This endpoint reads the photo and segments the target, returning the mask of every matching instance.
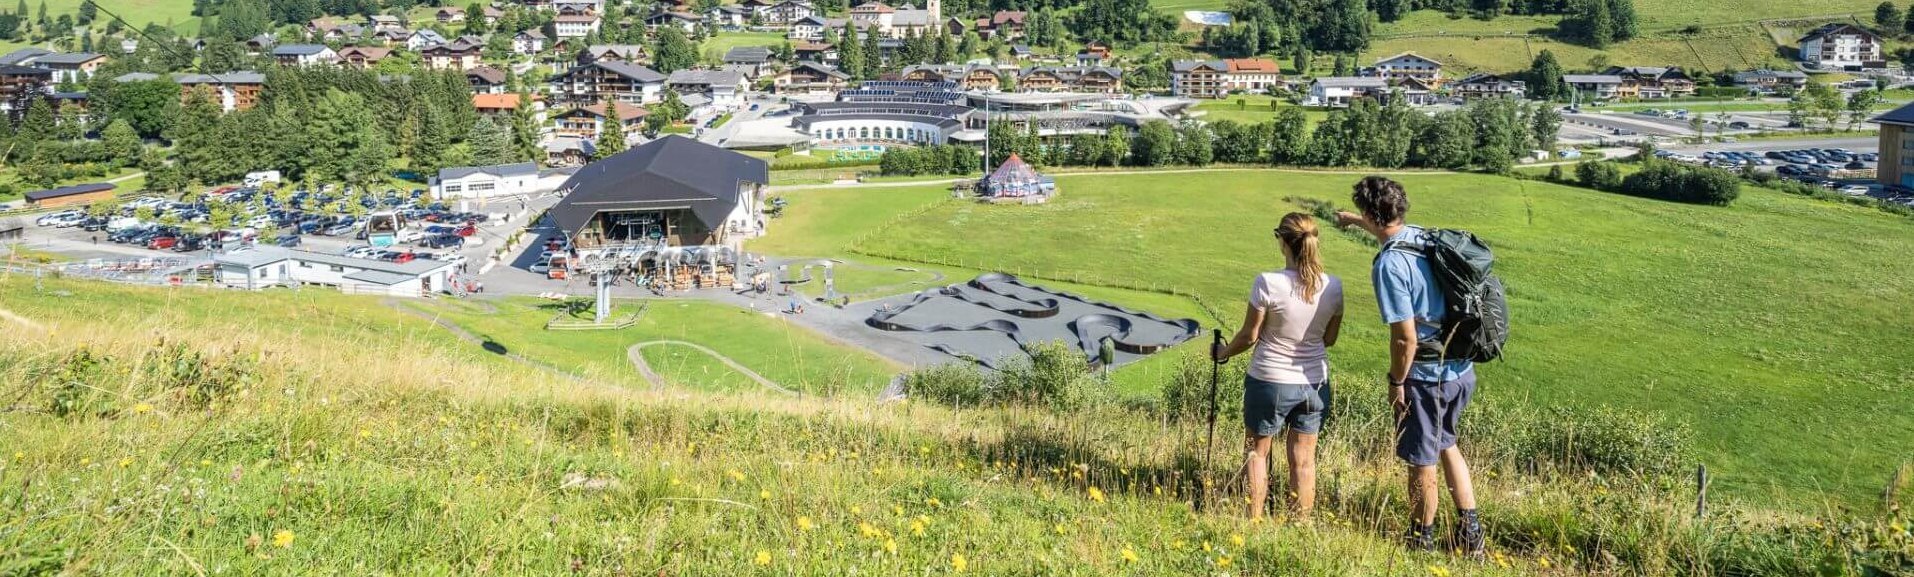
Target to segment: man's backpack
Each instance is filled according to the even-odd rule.
[[[1504,286],[1493,272],[1494,257],[1490,249],[1474,235],[1466,231],[1447,229],[1427,229],[1419,242],[1394,241],[1384,245],[1382,252],[1397,249],[1418,254],[1427,259],[1437,287],[1446,303],[1442,325],[1435,335],[1418,343],[1416,361],[1468,360],[1487,363],[1500,357],[1509,332],[1509,325]]]

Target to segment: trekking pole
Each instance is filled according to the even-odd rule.
[[[1218,392],[1221,361],[1212,359],[1212,374],[1209,393],[1209,408],[1207,414],[1207,434],[1205,448],[1205,456],[1202,474],[1203,486],[1196,502],[1195,508],[1197,512],[1201,513],[1205,502],[1209,498],[1213,446],[1217,413]],[[1213,342],[1212,351],[1221,349],[1223,336],[1221,329],[1213,329]]]

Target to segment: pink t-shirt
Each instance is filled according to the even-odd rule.
[[[1249,299],[1250,305],[1263,309],[1265,317],[1250,360],[1249,375],[1259,380],[1272,383],[1309,385],[1324,382],[1328,377],[1327,352],[1323,337],[1331,319],[1342,310],[1343,294],[1340,279],[1326,273],[1313,302],[1305,301],[1299,291],[1296,271],[1285,270],[1257,275]]]

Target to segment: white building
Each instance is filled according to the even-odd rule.
[[[335,286],[348,293],[390,296],[417,297],[449,290],[451,277],[458,265],[451,262],[417,259],[401,263],[270,247],[255,247],[214,256],[216,282],[230,286],[255,290],[278,286],[313,285]]]
[[[516,34],[513,39],[513,52],[522,55],[533,55],[545,50],[547,39],[543,33],[535,28]]]
[[[1387,81],[1379,77],[1325,77],[1316,79],[1310,86],[1308,94],[1305,99],[1305,104],[1313,106],[1348,106],[1352,100],[1367,97],[1378,97],[1386,94],[1389,88]]]
[[[579,15],[559,15],[554,18],[554,27],[558,38],[578,38],[586,36],[592,32],[598,30],[600,25],[600,19],[597,15],[583,14]]]
[[[1884,48],[1878,36],[1871,32],[1853,24],[1832,23],[1817,28],[1799,40],[1799,61],[1823,68],[1842,69],[1868,69],[1885,67]]]
[[[474,167],[443,168],[429,183],[432,196],[438,199],[465,198],[482,198],[517,195],[539,192],[539,172],[536,164],[530,162],[502,165]]]
[[[336,63],[338,59],[337,52],[324,44],[287,44],[273,47],[272,54],[276,61],[283,65],[301,67]]]
[[[1563,77],[1564,81],[1574,90],[1596,100],[1602,100],[1614,98],[1621,87],[1623,81],[1620,75],[1610,74],[1570,74]]]
[[[1373,65],[1374,75],[1391,80],[1399,80],[1414,78],[1432,85],[1440,82],[1442,63],[1410,52],[1405,52],[1379,60]]]
[[[678,92],[682,96],[694,94],[703,94],[711,99],[710,105],[718,109],[732,109],[742,105],[748,85],[748,81],[742,72],[735,70],[679,70],[670,74],[666,81],[667,87]]]

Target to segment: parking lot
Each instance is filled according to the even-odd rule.
[[[1737,138],[1768,132],[1794,130],[1789,126],[1785,112],[1759,112],[1749,111],[1718,113],[1691,112],[1676,105],[1665,109],[1656,108],[1621,110],[1564,107],[1561,111],[1564,120],[1560,137],[1567,142],[1607,142],[1649,139],[1685,139],[1703,136]]]
[[[1655,152],[1658,157],[1683,163],[1733,169],[1749,168],[1774,173],[1782,178],[1820,186],[1852,196],[1869,196],[1914,207],[1914,196],[1887,190],[1875,181],[1875,171],[1878,167],[1878,140],[1871,138],[1841,138],[1837,139],[1765,141],[1670,146]]]
[[[422,190],[404,191],[393,189],[353,194],[327,187],[315,191],[295,190],[268,192],[253,187],[222,187],[196,200],[179,201],[151,195],[127,200],[112,214],[92,217],[79,208],[36,216],[23,244],[80,259],[179,258],[208,258],[216,252],[271,245],[392,262],[428,259],[459,263],[479,263],[517,227],[505,221],[527,209],[527,199],[491,199],[484,204],[432,202]]]

